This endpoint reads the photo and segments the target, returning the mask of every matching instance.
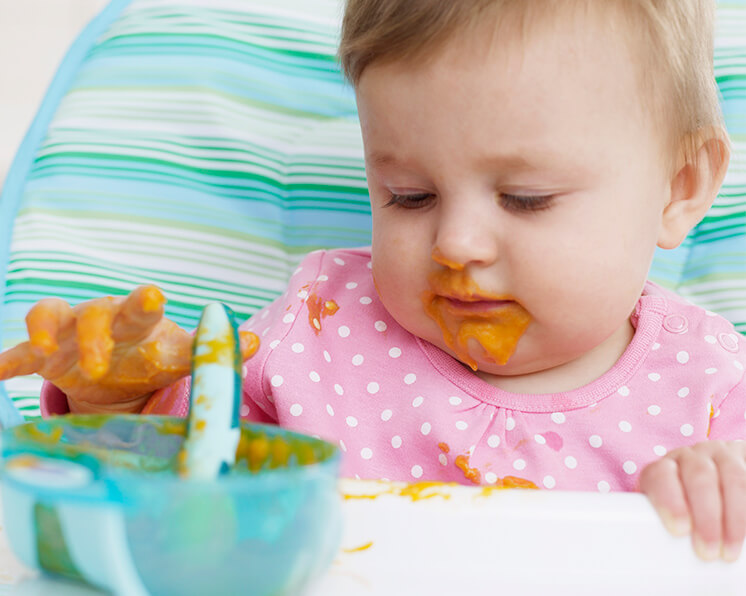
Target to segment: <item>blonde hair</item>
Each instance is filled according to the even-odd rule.
[[[539,19],[550,24],[558,13],[570,9],[601,12],[615,30],[621,22],[621,31],[630,48],[640,59],[641,100],[650,105],[653,122],[665,123],[673,151],[677,154],[683,150],[685,161],[693,160],[700,131],[715,128],[724,131],[713,70],[713,36],[715,12],[715,0],[347,0],[343,22],[339,56],[345,75],[356,86],[365,69],[374,64],[427,59],[456,35],[487,22],[496,30],[507,17],[518,17],[524,34],[530,31],[529,24]],[[672,160],[680,163],[679,156]]]

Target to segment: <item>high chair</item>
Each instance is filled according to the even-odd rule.
[[[342,0],[112,0],[71,46],[16,156],[0,196],[0,350],[26,340],[24,315],[37,300],[52,295],[74,303],[104,295],[124,295],[140,284],[157,284],[167,296],[166,315],[191,330],[205,302],[223,301],[244,319],[279,295],[303,254],[315,249],[365,245],[370,243],[370,214],[354,92],[342,78],[336,59]],[[416,504],[386,484],[342,481],[350,516],[340,571],[318,594],[376,594],[406,586],[408,592],[457,593],[490,593],[500,585],[499,575],[484,567],[491,559],[496,571],[501,557],[516,561],[538,552],[535,558],[516,565],[504,585],[519,590],[534,568],[546,571],[546,586],[554,586],[577,552],[567,543],[599,540],[598,529],[618,544],[597,552],[624,558],[644,535],[633,561],[669,586],[678,568],[682,591],[719,582],[723,593],[746,578],[746,566],[706,567],[695,562],[688,543],[673,543],[641,495],[611,495],[599,506],[598,495],[509,493],[480,501],[475,488],[451,487]],[[729,172],[715,205],[677,250],[657,252],[650,278],[732,321],[740,332],[746,332],[746,0],[719,3],[714,67],[733,150]],[[0,383],[0,424],[8,426],[39,417],[40,378],[24,377]],[[624,573],[594,557],[576,565],[576,572]],[[352,496],[388,493],[371,501]],[[545,529],[526,530],[540,517]],[[537,545],[551,533],[562,538]],[[399,525],[386,526],[387,515]]]

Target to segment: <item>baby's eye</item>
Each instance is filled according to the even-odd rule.
[[[390,200],[383,206],[388,207],[394,205],[396,205],[406,209],[415,209],[422,208],[430,204],[435,195],[431,193],[400,194],[390,193]]]
[[[554,200],[554,196],[550,195],[534,196],[525,196],[506,194],[500,194],[499,198],[501,206],[508,211],[517,212],[532,212],[544,210],[549,208]]]

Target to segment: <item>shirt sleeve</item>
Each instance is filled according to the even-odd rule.
[[[303,316],[301,313],[310,289],[318,277],[326,251],[316,251],[307,255],[291,277],[286,292],[276,300],[253,315],[240,329],[255,332],[259,338],[260,344],[256,353],[244,363],[243,405],[241,414],[243,418],[260,422],[278,423],[278,415],[273,398],[273,388],[284,381],[279,378],[268,378],[266,371],[267,361],[280,343],[287,341],[297,321]]]
[[[709,440],[746,440],[746,376],[742,376],[740,380],[725,397],[716,408],[712,406],[710,428],[708,436]]]

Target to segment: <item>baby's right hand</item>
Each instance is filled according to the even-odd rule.
[[[53,298],[42,300],[33,306],[25,319],[30,339],[0,354],[0,381],[14,376],[37,373],[62,390],[67,396],[71,413],[116,413],[139,412],[153,391],[170,384],[189,373],[192,341],[191,335],[163,316],[165,298],[158,288],[144,285],[125,297],[104,297],[85,302],[71,308],[64,300]]]

